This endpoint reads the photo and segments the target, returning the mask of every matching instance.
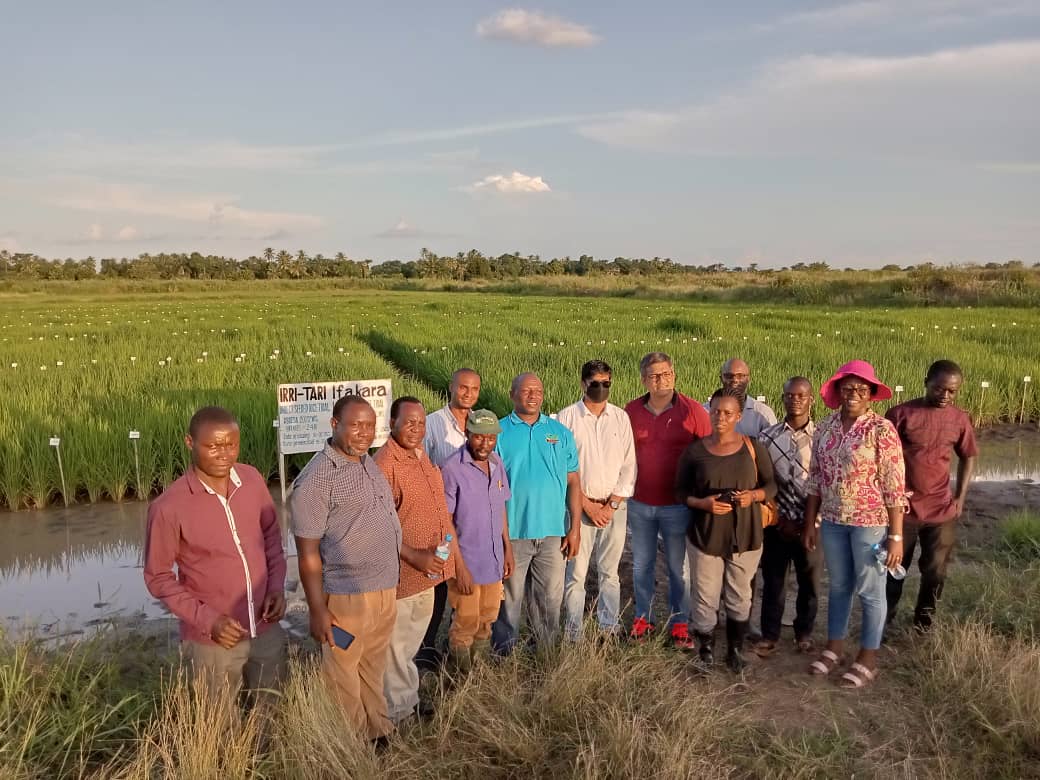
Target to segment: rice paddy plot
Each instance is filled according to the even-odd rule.
[[[51,437],[59,437],[67,496],[70,501],[120,500],[139,493],[130,430],[140,431],[141,495],[149,495],[170,483],[187,465],[183,434],[190,413],[203,404],[226,405],[241,418],[242,458],[272,478],[276,475],[275,390],[278,383],[391,378],[394,395],[416,395],[432,408],[443,403],[452,370],[469,365],[484,376],[481,403],[504,415],[509,410],[508,385],[517,372],[537,371],[545,383],[547,411],[556,411],[579,397],[579,368],[586,360],[600,357],[615,367],[612,399],[620,404],[643,392],[637,371],[641,355],[664,350],[675,358],[678,389],[704,400],[718,384],[719,367],[727,357],[740,356],[752,366],[752,391],[778,409],[784,379],[802,373],[818,385],[841,363],[853,358],[869,359],[902,400],[918,394],[927,365],[938,357],[956,360],[964,367],[967,379],[959,401],[981,423],[1040,418],[1040,401],[1025,378],[1040,374],[1040,315],[1024,309],[836,309],[774,305],[746,306],[600,298],[550,298],[483,294],[293,291],[258,297],[254,286],[236,299],[228,293],[49,298],[41,294],[9,296],[0,310],[0,499],[9,508],[40,507],[62,498],[62,481]],[[307,456],[295,456],[289,463],[295,468]]]

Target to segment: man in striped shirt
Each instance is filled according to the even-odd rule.
[[[814,390],[808,379],[799,376],[790,378],[784,385],[782,400],[785,412],[784,420],[762,430],[758,438],[766,446],[772,460],[778,489],[777,495],[778,523],[765,529],[761,565],[763,588],[761,611],[761,639],[755,644],[755,652],[763,658],[775,652],[779,640],[786,596],[787,574],[793,563],[798,587],[794,622],[795,642],[801,652],[811,652],[822,563],[822,549],[807,551],[800,542],[808,487],[808,478],[815,427],[811,418]]]
[[[321,452],[316,453],[294,482],[290,506],[299,559],[300,578],[309,604],[311,636],[322,646],[322,670],[334,696],[356,729],[378,743],[393,732],[383,688],[388,649],[397,613],[396,593],[400,572],[401,530],[389,483],[368,452],[375,438],[376,414],[371,405],[362,397],[350,395],[340,398],[333,407],[332,435]],[[333,625],[345,632],[337,638]]]
[[[212,692],[224,686],[234,695],[244,683],[250,691],[269,690],[279,685],[284,667],[286,636],[279,623],[285,612],[284,584],[286,567],[277,515],[265,480],[255,468],[237,462],[240,434],[234,415],[221,407],[203,407],[193,415],[184,441],[191,453],[191,467],[149,505],[144,557],[144,578],[147,589],[180,619],[181,648],[195,675],[203,676]]]

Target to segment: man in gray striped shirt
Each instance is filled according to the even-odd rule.
[[[784,384],[782,399],[786,417],[778,423],[763,429],[757,438],[766,446],[772,460],[778,489],[776,498],[779,518],[777,525],[765,528],[761,564],[763,583],[761,614],[761,639],[754,647],[758,655],[766,657],[774,652],[779,641],[786,594],[786,581],[789,569],[793,563],[798,587],[794,625],[796,645],[801,652],[812,651],[812,636],[817,610],[817,597],[822,566],[822,550],[807,551],[800,541],[808,487],[807,483],[815,428],[811,418],[814,390],[809,380],[803,377],[793,377]]]
[[[322,671],[334,696],[348,717],[370,740],[381,740],[393,731],[383,690],[387,651],[396,618],[396,592],[400,571],[401,530],[389,484],[368,453],[375,436],[376,415],[370,403],[358,396],[345,396],[336,402],[331,421],[332,435],[321,452],[316,453],[294,482],[290,506],[298,553],[299,569],[309,608],[311,636],[322,645]],[[337,639],[333,625],[346,632]]]

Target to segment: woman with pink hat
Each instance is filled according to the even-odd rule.
[[[902,447],[894,425],[871,409],[871,401],[891,399],[892,391],[878,379],[871,364],[856,359],[844,365],[821,387],[820,394],[827,407],[838,410],[817,425],[810,470],[803,543],[811,551],[821,542],[829,576],[828,641],[819,658],[811,663],[809,673],[827,675],[841,663],[854,594],[859,596],[862,613],[861,646],[855,660],[839,679],[842,687],[859,688],[873,681],[877,674],[877,652],[880,647],[886,614],[886,572],[878,560],[884,552],[884,566],[893,569],[903,560],[902,525],[907,503]]]

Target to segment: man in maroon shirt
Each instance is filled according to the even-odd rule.
[[[675,373],[671,358],[663,352],[652,352],[643,357],[640,363],[641,379],[648,393],[629,402],[625,408],[633,428],[637,469],[634,496],[628,502],[628,522],[633,558],[633,586],[635,598],[635,617],[630,634],[633,639],[643,639],[654,629],[652,603],[655,587],[655,568],[659,534],[662,539],[668,568],[670,634],[674,645],[681,649],[693,649],[695,644],[688,630],[689,598],[689,582],[683,575],[689,508],[676,502],[675,483],[678,460],[685,448],[696,439],[711,433],[710,418],[700,404],[675,390]]]
[[[286,636],[279,623],[285,612],[284,584],[286,565],[276,513],[265,480],[255,468],[237,462],[240,431],[233,415],[221,407],[203,407],[191,419],[185,442],[191,453],[191,467],[149,505],[145,546],[144,578],[147,589],[180,619],[181,652],[196,674],[209,681],[212,692],[225,685],[235,695],[244,681],[250,691],[276,688],[284,671]]]
[[[904,543],[904,565],[909,568],[916,546],[921,546],[918,561],[921,580],[913,621],[915,628],[924,631],[930,627],[937,600],[941,597],[948,563],[955,545],[955,521],[962,514],[978,451],[970,416],[953,404],[963,380],[962,370],[955,362],[941,360],[931,364],[925,380],[925,395],[890,408],[885,416],[895,425],[903,445],[907,489],[911,491],[909,515],[903,525]],[[887,583],[888,625],[894,619],[903,588],[903,580],[893,578],[890,573]],[[951,491],[950,476],[951,459],[954,453],[958,456],[956,491]]]

